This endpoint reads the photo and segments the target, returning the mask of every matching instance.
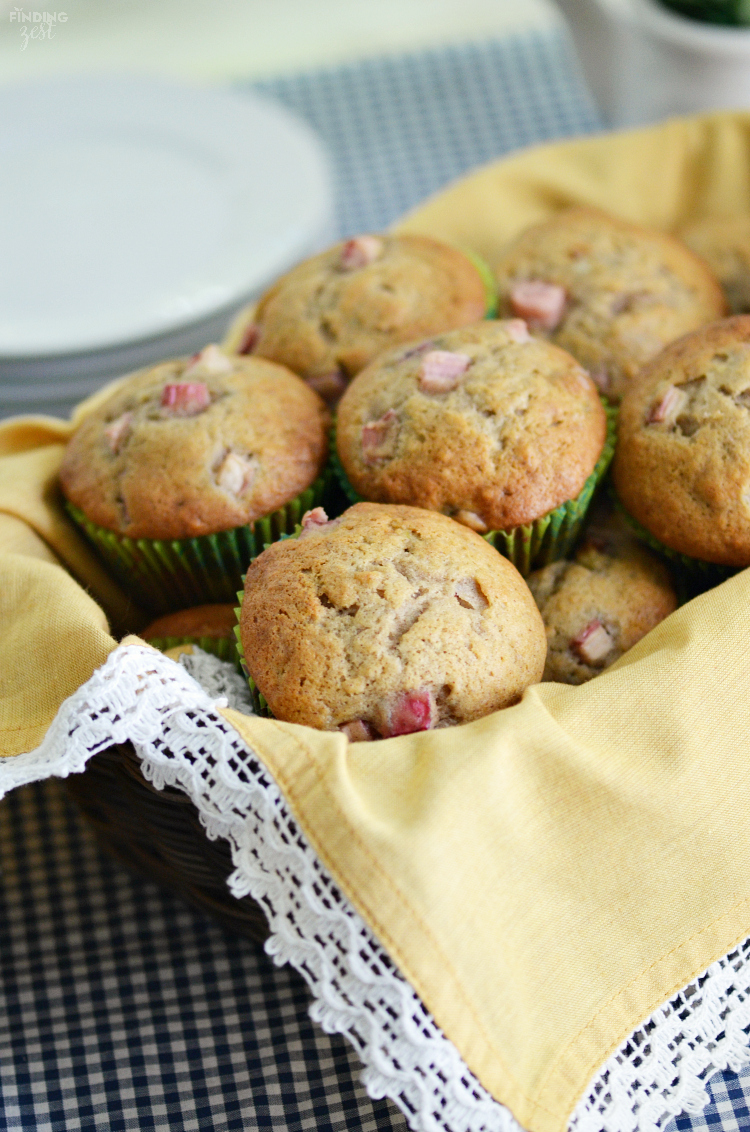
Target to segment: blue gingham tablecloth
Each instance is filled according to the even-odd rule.
[[[17,790],[0,805],[0,1128],[56,1132],[141,1130],[344,1130],[405,1132],[406,1120],[390,1102],[370,1100],[358,1080],[359,1064],[342,1037],[326,1035],[307,1018],[308,995],[302,980],[289,968],[277,969],[260,947],[232,936],[169,893],[131,875],[101,852],[66,797],[62,783],[50,782]],[[324,138],[336,164],[339,234],[380,229],[469,168],[526,145],[601,129],[602,124],[584,87],[566,40],[558,33],[539,34],[367,62],[258,84],[258,88],[306,118]],[[667,1125],[668,1132],[750,1131],[750,1068],[742,1074],[719,1073],[708,1086],[712,1104],[701,1114],[681,1117]]]

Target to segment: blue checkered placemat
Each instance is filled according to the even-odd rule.
[[[364,61],[354,65],[256,84],[254,88],[279,100],[310,123],[327,144],[334,161],[340,236],[380,230],[469,169],[520,148],[555,138],[601,130],[602,122],[583,83],[568,42],[560,33],[539,33],[397,57]]]
[[[406,1132],[406,1122],[392,1103],[371,1101],[358,1081],[359,1064],[343,1038],[327,1036],[307,1018],[308,992],[293,971],[275,968],[261,948],[234,937],[153,884],[134,878],[100,851],[66,799],[61,783],[49,783],[16,791],[0,805],[0,1128],[51,1132],[142,1130],[342,1130]],[[336,165],[340,235],[379,229],[470,168],[525,145],[596,130],[601,126],[564,38],[553,32],[391,58],[256,84],[308,120],[326,140]],[[711,1085],[712,1104],[703,1115],[673,1121],[668,1130],[749,1130],[750,1069],[742,1075],[724,1074]]]

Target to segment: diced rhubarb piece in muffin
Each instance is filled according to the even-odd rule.
[[[510,290],[510,304],[514,314],[524,321],[528,327],[551,331],[558,327],[565,312],[567,297],[564,287],[537,280],[527,280],[515,284]]]
[[[211,396],[206,384],[202,382],[180,382],[166,384],[162,391],[160,402],[164,416],[181,417],[194,416],[205,411],[211,404]]]
[[[376,236],[363,235],[346,241],[341,251],[340,264],[342,270],[349,271],[363,268],[374,262],[382,256],[384,249],[384,244],[382,239]]]
[[[471,364],[472,358],[465,354],[449,351],[434,350],[424,355],[419,376],[419,387],[422,392],[429,393],[448,393],[457,386],[461,377],[467,370]]]

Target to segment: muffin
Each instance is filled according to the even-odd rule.
[[[277,718],[322,729],[344,731],[351,740],[385,737],[473,720],[517,701],[527,686],[542,677],[546,647],[543,625],[530,593],[517,571],[476,534],[446,517],[416,508],[360,503],[329,523],[319,509],[306,517],[300,537],[273,544],[248,568],[240,618],[240,634],[247,669]]]
[[[551,343],[531,337],[521,320],[490,320],[384,353],[354,379],[340,402],[337,421],[337,452],[347,479],[358,494],[371,501],[408,504],[449,515],[482,534],[529,525],[580,495],[602,456],[607,432],[606,415],[594,383],[572,356]]]
[[[546,337],[569,351],[589,372],[603,393],[616,403],[641,366],[670,341],[727,313],[722,290],[706,264],[677,239],[661,232],[644,229],[590,208],[572,208],[524,231],[505,252],[497,266],[499,313],[526,319],[532,332]]]
[[[470,254],[423,236],[363,235],[347,241],[305,261],[283,276],[261,299],[245,328],[234,328],[238,353],[268,358],[299,374],[330,403],[337,401],[349,380],[384,349],[425,335],[469,324],[483,318],[495,297],[490,273],[486,276]]]
[[[321,399],[294,374],[264,359],[228,357],[212,345],[191,360],[171,360],[134,376],[82,422],[69,443],[60,469],[60,482],[74,516],[132,593],[134,588],[155,613],[208,601],[230,601],[239,585],[241,570],[266,541],[295,526],[304,511],[322,499],[321,473],[327,458],[328,413]]]
[[[750,311],[750,214],[726,219],[705,219],[695,223],[684,229],[681,235],[685,243],[706,262],[719,280],[732,313],[745,313]]]
[[[164,652],[183,645],[196,645],[202,650],[239,665],[237,643],[235,632],[237,621],[235,605],[230,603],[217,603],[188,608],[158,618],[138,635],[154,647]]]
[[[618,426],[618,442],[613,471],[615,488],[625,509],[658,544],[681,556],[731,568],[750,565],[750,315],[740,315],[714,323],[669,345],[642,371],[623,399]]]
[[[609,537],[591,533],[573,559],[559,561],[529,575],[528,583],[544,621],[548,646],[543,680],[572,684],[583,683],[607,668],[676,608],[677,600],[668,572],[662,563],[622,530]]]

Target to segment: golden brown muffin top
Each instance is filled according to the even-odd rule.
[[[385,348],[425,335],[481,320],[487,307],[486,289],[480,273],[468,257],[455,248],[424,236],[380,236],[357,236],[303,262],[280,279],[260,300],[240,352],[246,349],[284,365],[305,378],[331,400],[337,399],[348,381]]]
[[[155,620],[139,634],[144,640],[149,641],[156,638],[177,637],[199,637],[234,640],[237,618],[234,604],[206,604],[185,609],[165,615]]]
[[[69,443],[59,475],[64,494],[94,522],[107,529],[135,538],[177,539],[213,533],[255,521],[296,496],[314,481],[326,461],[328,413],[321,399],[293,373],[263,359],[227,357],[213,345],[194,358],[171,360],[132,377],[80,425]]]
[[[531,574],[528,583],[544,621],[548,644],[544,679],[563,683],[580,684],[592,678],[614,662],[676,608],[677,600],[667,569],[657,558],[623,533],[614,539],[585,541],[572,560],[561,560]]]
[[[736,316],[710,325],[669,345],[642,371],[622,401],[613,471],[616,489],[627,511],[667,547],[689,556],[730,566],[750,565],[750,316]]]
[[[570,208],[522,233],[496,264],[500,313],[527,317],[532,331],[546,336],[569,351],[587,368],[603,393],[618,401],[640,367],[669,342],[727,313],[722,290],[706,264],[675,237],[623,221],[591,208]],[[538,282],[558,289],[556,306],[554,294],[542,295],[537,319],[533,295],[524,297],[523,284]]]
[[[342,729],[352,738],[384,736],[472,720],[519,700],[526,686],[541,678],[546,648],[543,626],[531,594],[515,568],[475,533],[443,516],[416,508],[360,503],[330,523],[313,511],[301,538],[272,544],[248,569],[240,621],[242,643],[248,668],[277,718],[329,730]]]
[[[750,214],[726,219],[706,219],[695,222],[681,232],[681,236],[685,243],[707,263],[718,279],[723,288],[731,313],[744,313],[750,311]]]
[[[480,531],[511,528],[535,520],[567,500],[577,496],[597,463],[606,438],[606,418],[597,390],[587,374],[571,356],[552,344],[529,336],[522,321],[486,321],[384,354],[355,378],[339,405],[336,440],[342,465],[357,492],[370,500],[414,505],[451,515]]]

